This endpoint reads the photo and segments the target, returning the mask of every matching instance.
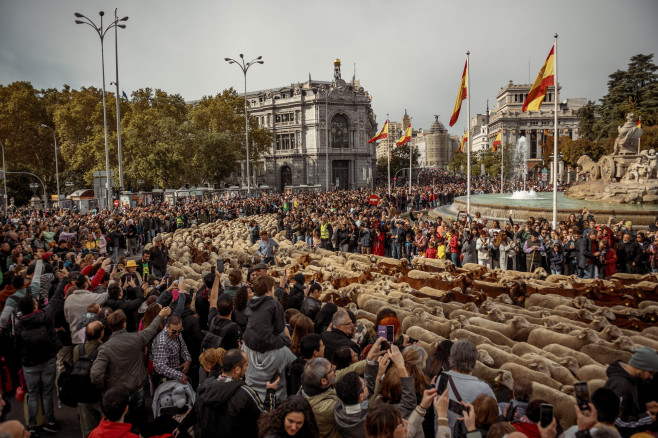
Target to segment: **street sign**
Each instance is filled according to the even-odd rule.
[[[119,200],[114,200],[114,203],[113,203],[115,207],[118,207],[119,205]]]
[[[379,198],[375,193],[368,198],[369,203],[374,206],[378,204],[379,200]]]

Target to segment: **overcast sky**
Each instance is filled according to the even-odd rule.
[[[265,65],[255,65],[248,73],[248,89],[273,88],[307,80],[309,71],[314,79],[331,80],[333,58],[341,58],[343,79],[350,80],[356,63],[356,77],[374,98],[372,104],[380,126],[389,112],[391,120],[400,120],[406,107],[415,127],[428,128],[436,113],[447,127],[468,49],[471,53],[471,114],[485,111],[487,98],[493,110],[496,92],[509,81],[528,83],[533,81],[553,42],[553,33],[559,33],[558,61],[561,98],[582,97],[598,101],[605,93],[608,74],[626,67],[631,55],[654,52],[658,46],[658,0],[555,0],[551,1],[513,0],[394,1],[390,0],[238,0],[143,0],[139,1],[55,0],[0,0],[0,84],[21,80],[30,81],[36,88],[101,86],[100,40],[91,27],[73,24],[76,10],[96,21],[102,8],[110,19],[116,6],[120,16],[129,15],[128,28],[119,32],[119,68],[121,88],[128,94],[135,89],[149,87],[180,94],[188,101],[215,94],[228,87],[243,90],[243,72],[222,60],[243,53],[250,59],[262,54]],[[115,77],[114,34],[111,30],[105,45],[106,87]],[[461,135],[466,125],[466,106],[451,133]]]

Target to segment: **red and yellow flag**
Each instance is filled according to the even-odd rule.
[[[639,128],[643,128],[642,127],[641,119],[639,119],[637,123],[636,122],[636,126]]]
[[[465,132],[460,143],[460,145],[457,151],[458,152],[464,152],[464,145],[468,140],[468,136],[467,132]]]
[[[502,142],[502,130],[499,130],[498,134],[497,135],[494,140],[493,145],[493,150],[495,153],[498,149],[498,146],[500,146]]]
[[[366,143],[370,143],[375,142],[377,141],[388,137],[388,120],[387,120],[380,131]]]
[[[401,138],[396,141],[396,146],[400,146],[403,145],[411,140],[412,132],[411,124],[409,124]]]
[[[534,83],[526,99],[522,108],[523,112],[528,111],[537,111],[539,110],[547,92],[548,87],[554,85],[555,71],[555,62],[554,53],[555,47],[553,46]]]
[[[543,133],[545,137],[553,136],[553,133],[547,129],[545,129],[544,128]]]
[[[464,68],[456,101],[449,124],[449,126],[453,126],[457,122],[460,112],[461,107],[463,100],[467,98],[467,75],[468,67],[467,62]]]

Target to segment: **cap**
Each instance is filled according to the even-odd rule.
[[[268,266],[264,263],[259,263],[254,266],[253,265],[252,271],[264,269],[267,270],[268,268]]]
[[[626,221],[625,224],[626,227],[628,227],[632,226],[632,222],[630,221]]]
[[[298,283],[303,284],[305,281],[305,276],[303,275],[304,274],[298,273],[294,275],[293,280]]]
[[[126,267],[137,267],[137,264],[135,260],[128,260],[126,264]]]
[[[147,281],[152,282],[153,282],[157,281],[157,277],[153,274],[149,274]]]
[[[157,235],[154,239],[154,241],[162,241],[162,237],[158,235],[158,237]]]
[[[41,254],[41,259],[44,261],[48,260],[54,254],[51,252],[46,252]]]
[[[642,347],[635,350],[629,362],[629,365],[641,370],[648,371],[654,373],[658,373],[658,353],[650,347]]]

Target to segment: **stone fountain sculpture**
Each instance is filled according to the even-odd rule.
[[[597,162],[585,155],[578,159],[579,177],[585,181],[573,186],[566,191],[566,195],[572,198],[602,201],[613,203],[658,203],[658,154],[654,149],[639,151],[639,142],[642,135],[642,129],[636,126],[633,113],[628,113],[625,124],[618,127],[618,136],[615,141],[612,154],[604,156]]]

